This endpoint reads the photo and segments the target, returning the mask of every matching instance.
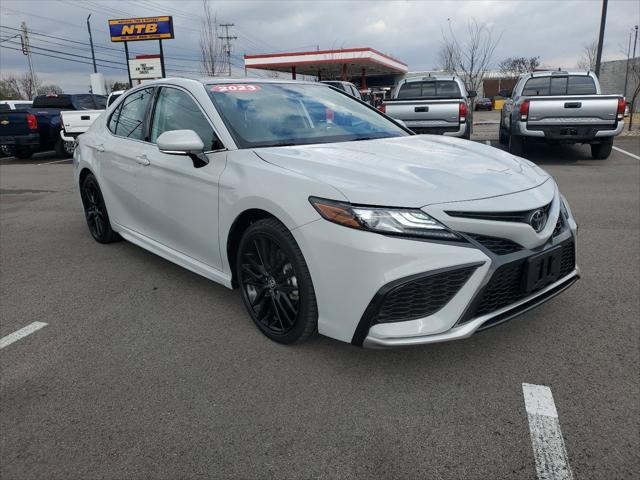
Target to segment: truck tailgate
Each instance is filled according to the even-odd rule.
[[[616,119],[619,95],[590,95],[588,96],[562,96],[530,97],[528,125],[562,125],[615,124]]]
[[[78,111],[61,111],[62,127],[66,134],[79,134],[84,133],[99,116],[104,110],[82,110]]]
[[[386,114],[396,119],[403,120],[408,127],[416,126],[419,127],[457,127],[459,124],[459,105],[463,100],[454,100],[449,99],[445,100],[390,100],[385,102]]]
[[[28,126],[27,117],[26,118],[27,112],[18,111],[6,112],[0,113],[0,136],[7,137],[32,133]]]

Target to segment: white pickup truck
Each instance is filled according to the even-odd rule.
[[[377,108],[392,118],[402,121],[409,129],[419,134],[439,134],[469,139],[472,128],[472,114],[470,106],[470,98],[475,96],[476,92],[467,92],[464,84],[458,77],[441,75],[435,76],[430,75],[426,77],[412,77],[402,80],[393,90],[390,99],[385,100],[384,104]]]
[[[510,153],[521,155],[528,142],[538,140],[548,142],[589,144],[593,159],[606,159],[611,152],[614,137],[622,132],[625,107],[625,99],[619,95],[603,95],[597,78],[594,73],[581,71],[545,71],[525,74],[521,76],[513,90],[512,95],[502,108],[500,124],[500,143],[508,144]]]
[[[78,136],[86,132],[91,125],[106,109],[90,110],[64,111],[60,112],[61,126],[60,135],[64,142],[75,142]],[[107,109],[124,91],[114,91],[109,94],[106,104]]]

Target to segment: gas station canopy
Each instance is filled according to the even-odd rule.
[[[344,81],[349,77],[376,75],[385,75],[402,74],[408,72],[408,66],[404,63],[387,55],[383,54],[372,48],[352,48],[346,49],[283,53],[248,55],[244,56],[245,67],[249,68],[285,72],[290,72],[293,78],[298,74],[323,77],[330,71],[334,77],[337,72]]]

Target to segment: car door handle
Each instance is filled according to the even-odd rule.
[[[141,155],[135,157],[136,162],[141,165],[146,166],[150,165],[150,161],[148,159],[146,155]]]
[[[105,150],[104,146],[101,144],[99,145],[89,145],[89,147],[94,149],[99,152],[104,152]]]

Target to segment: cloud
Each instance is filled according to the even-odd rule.
[[[583,45],[597,38],[600,19],[601,0],[571,1],[350,1],[215,1],[211,2],[220,22],[235,23],[229,33],[238,37],[233,43],[233,62],[235,74],[243,75],[242,54],[311,50],[318,48],[372,47],[396,57],[408,64],[411,70],[426,70],[436,66],[441,38],[441,30],[451,28],[457,36],[464,36],[469,20],[474,19],[491,27],[495,35],[502,35],[495,53],[495,62],[509,56],[540,56],[544,65],[574,67],[581,54]],[[34,63],[39,74],[69,90],[85,89],[92,70],[85,17],[91,13],[92,29],[101,71],[109,78],[125,79],[123,47],[110,42],[107,25],[108,18],[170,14],[174,16],[176,39],[164,42],[167,68],[171,75],[198,76],[199,38],[201,0],[157,0],[140,2],[105,1],[84,3],[78,0],[2,0],[0,7],[0,38],[7,38],[24,20],[34,32],[70,39],[81,43],[71,44],[61,40],[33,35],[33,46],[41,49],[60,50],[76,55],[76,63],[44,56],[44,54],[66,56],[34,48]],[[624,58],[630,29],[639,21],[640,1],[609,1],[603,59]],[[0,48],[2,71],[26,71],[26,58],[18,51]],[[157,42],[131,42],[131,55],[158,52]],[[12,40],[0,45],[20,49]]]

